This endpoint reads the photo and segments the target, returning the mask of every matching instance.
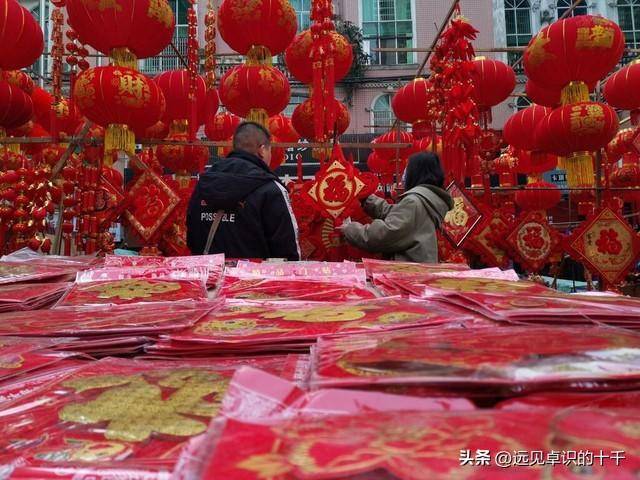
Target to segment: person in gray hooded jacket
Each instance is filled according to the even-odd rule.
[[[366,226],[356,222],[347,222],[341,228],[344,237],[351,244],[366,251],[383,254],[392,260],[426,263],[438,263],[438,249],[436,232],[444,220],[445,216],[453,207],[453,201],[450,195],[443,189],[444,173],[438,156],[431,152],[420,152],[409,157],[404,180],[405,193],[400,196],[397,204],[391,206],[383,199],[373,195],[369,196],[363,203],[364,210],[375,220]]]

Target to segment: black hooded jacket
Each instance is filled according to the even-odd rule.
[[[216,233],[209,253],[223,253],[229,258],[286,258],[290,260],[300,260],[297,225],[286,189],[277,177],[259,157],[243,151],[234,151],[227,158],[216,161],[200,178],[191,198],[187,214],[187,244],[195,256],[203,253],[215,212],[223,209],[225,213]]]

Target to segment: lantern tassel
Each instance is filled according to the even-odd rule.
[[[112,153],[116,151],[124,151],[127,155],[132,156],[135,154],[135,137],[134,132],[129,129],[127,125],[123,124],[109,124],[105,132],[104,149],[104,164],[109,167],[111,167],[113,163]]]
[[[589,101],[589,89],[585,82],[578,81],[573,81],[563,88],[561,92],[561,101],[562,105],[564,105],[576,103]]]
[[[8,153],[12,153],[19,154],[21,150],[20,148],[20,144],[16,143],[12,143],[14,144],[4,144],[0,146],[2,147],[0,150],[3,150]],[[4,128],[0,127],[0,139],[3,139],[7,137],[6,131]]]
[[[268,123],[268,114],[265,109],[256,108],[252,108],[249,113],[247,117],[248,121],[257,123],[263,126],[267,127]]]
[[[593,186],[594,178],[594,171],[592,155],[588,152],[575,152],[564,160],[564,165],[567,175],[567,183],[570,188],[575,188],[579,186]]]
[[[111,50],[110,56],[114,65],[117,66],[129,68],[137,71],[137,58],[128,48],[124,47],[116,48]]]

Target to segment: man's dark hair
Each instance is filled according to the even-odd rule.
[[[240,150],[255,154],[262,145],[269,145],[271,138],[270,132],[266,128],[259,124],[254,122],[243,122],[236,130],[233,139],[233,150]]]
[[[444,183],[445,176],[438,155],[432,152],[420,152],[410,156],[406,170],[405,187],[407,191],[419,185],[431,185],[442,188]]]

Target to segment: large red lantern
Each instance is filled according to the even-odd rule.
[[[631,121],[633,125],[638,125],[640,118],[640,63],[634,62],[615,73],[607,80],[604,89],[604,95],[606,100],[612,107],[623,110],[629,110],[631,113]]]
[[[422,78],[416,78],[400,89],[394,96],[391,103],[392,108],[396,117],[403,122],[413,124],[415,130],[421,130],[426,136],[432,129],[432,123],[434,115],[430,112],[428,103],[430,95],[431,86],[429,80]],[[422,129],[420,125],[426,125],[426,129]]]
[[[483,117],[483,121],[486,125],[491,121],[490,111],[491,107],[497,105],[505,100],[512,92],[515,87],[516,80],[514,71],[511,67],[500,61],[480,57],[473,61],[474,69],[472,73],[472,77],[474,84],[474,99]]]
[[[310,99],[297,106],[292,115],[292,123],[295,130],[303,138],[310,140],[316,140],[315,136],[314,119],[314,102]],[[342,103],[335,99],[333,99],[334,108],[336,113],[335,133],[332,129],[327,133],[330,137],[334,135],[342,135],[348,129],[350,122],[350,117],[348,109]]]
[[[241,117],[266,125],[267,118],[279,114],[288,105],[290,98],[290,86],[284,74],[277,69],[267,65],[241,65],[230,70],[220,79],[220,98],[222,102],[229,111]]]
[[[291,42],[297,32],[297,21],[296,12],[287,0],[224,0],[219,9],[218,18],[218,28],[223,39],[234,50],[244,55],[248,54],[254,47],[263,47],[269,50],[270,55],[276,55],[284,51]]]
[[[80,41],[113,58],[118,65],[134,67],[136,58],[147,58],[157,55],[171,42],[175,28],[175,20],[172,8],[167,0],[66,0],[69,25],[77,32]]]
[[[554,110],[539,123],[536,134],[538,143],[543,150],[561,156],[566,157],[563,164],[567,172],[567,179],[570,187],[592,185],[594,178],[592,152],[606,146],[615,135],[619,124],[615,110],[604,104],[589,102],[582,102],[563,106]]]
[[[541,106],[552,108],[554,108],[560,105],[560,100],[561,94],[559,89],[547,89],[541,87],[530,80],[528,80],[525,85],[525,93],[532,103]]]
[[[624,48],[624,36],[618,25],[606,18],[588,15],[580,15],[555,22],[541,30],[530,42],[524,54],[524,66],[527,76],[540,87],[555,90],[562,90],[562,104],[588,100],[588,85],[597,82],[613,69],[621,59]]]
[[[15,0],[0,0],[0,44],[0,70],[11,70],[18,69],[32,65],[42,53],[44,48],[44,42],[43,33],[39,25],[31,14]]]
[[[35,85],[32,79],[26,72],[18,70],[13,70],[11,71],[0,72],[0,79],[2,75],[6,81],[22,90],[26,93],[30,95],[33,93]]]
[[[313,43],[313,38],[311,30],[305,30],[296,36],[285,52],[285,60],[287,67],[293,76],[304,84],[311,84],[313,81],[313,64],[311,60],[311,51]],[[333,30],[329,33],[334,49],[334,53],[333,58],[334,62],[335,82],[343,79],[350,71],[353,61],[353,49],[347,38]]]
[[[180,176],[185,176],[191,173],[200,173],[204,168],[209,157],[209,152],[207,146],[197,145],[158,145],[157,152],[158,159],[161,165],[169,169]],[[189,135],[185,132],[172,132],[166,139],[180,142],[189,142]]]
[[[173,121],[191,121],[191,98],[190,100],[189,74],[186,69],[163,72],[154,79],[162,91],[166,101],[166,109],[163,119],[165,123],[169,124]],[[216,90],[207,91],[205,80],[200,74],[196,78],[195,102],[197,115],[196,119],[198,126],[203,124],[208,115],[214,116],[217,110],[219,102]]]
[[[22,90],[6,81],[0,81],[0,129],[11,129],[21,126],[30,121],[34,113],[33,103],[31,97]]]
[[[387,160],[400,160],[404,159],[413,152],[413,137],[410,133],[403,131],[393,130],[373,139],[371,143],[374,144],[386,144],[407,143],[412,145],[404,148],[377,148],[375,151],[380,158]]]
[[[132,156],[135,152],[135,137],[133,131],[147,128],[159,121],[165,110],[165,99],[158,85],[139,72],[125,67],[108,66],[92,68],[81,73],[76,80],[74,88],[74,99],[81,112],[90,120],[106,128],[105,139],[105,161],[108,162],[110,153],[115,150],[122,150]]]
[[[607,146],[606,151],[609,161],[612,162],[618,161],[625,153],[630,152],[634,149],[633,142],[638,131],[634,128],[627,128],[619,131],[611,142]]]
[[[611,185],[614,187],[621,188],[640,187],[640,165],[638,155],[628,153],[623,156],[623,161],[621,166],[616,166],[611,174],[610,179]],[[625,201],[632,202],[636,202],[640,200],[640,191],[636,190],[630,190],[628,191],[623,191],[621,196]]]
[[[293,126],[291,119],[283,114],[279,114],[269,119],[268,125],[270,133],[280,141],[288,143],[294,143],[300,141],[300,136]]]
[[[553,154],[536,151],[532,152],[524,150],[516,150],[517,164],[516,171],[520,173],[535,176],[556,168],[558,164],[558,157]]]
[[[205,133],[208,139],[215,141],[227,141],[233,136],[237,128],[242,122],[241,118],[227,112],[223,112],[214,116],[207,121],[205,125]]]
[[[535,132],[541,120],[551,113],[552,109],[537,105],[532,105],[514,114],[508,119],[503,128],[503,137],[506,142],[517,149],[532,151],[539,149],[536,143]]]

